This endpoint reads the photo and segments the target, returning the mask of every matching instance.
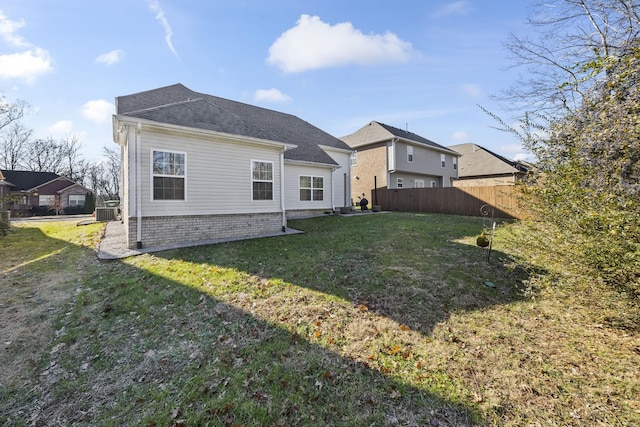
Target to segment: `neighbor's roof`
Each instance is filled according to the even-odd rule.
[[[56,179],[61,178],[58,174],[47,172],[18,171],[14,170],[2,170],[0,173],[4,176],[5,180],[12,185],[15,189],[14,191],[29,191]]]
[[[387,141],[393,138],[398,138],[406,142],[412,142],[418,145],[422,145],[436,150],[450,153],[454,155],[459,154],[450,149],[414,133],[402,130],[376,121],[372,121],[354,133],[340,138],[354,149],[367,145],[380,142]]]
[[[466,143],[448,147],[462,154],[462,156],[459,161],[459,178],[478,176],[500,175],[505,174],[522,173],[526,173],[528,168],[520,162],[509,160],[504,157],[473,143]]]
[[[173,85],[116,98],[116,113],[120,115],[187,127],[208,130],[290,144],[298,146],[285,152],[285,159],[333,165],[338,165],[319,145],[341,149],[350,150],[350,147],[340,140],[293,115],[275,111],[194,91],[181,84]]]

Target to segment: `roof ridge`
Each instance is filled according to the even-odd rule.
[[[139,113],[150,111],[157,110],[162,108],[184,104],[199,101],[203,101],[208,102],[203,98],[189,98],[186,100],[180,101],[159,105],[151,107],[138,110],[129,111],[121,115],[127,116],[125,115]]]

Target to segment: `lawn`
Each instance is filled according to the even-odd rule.
[[[640,425],[640,330],[625,320],[636,307],[619,294],[581,277],[568,276],[552,263],[523,269],[518,261],[525,256],[517,243],[520,224],[499,224],[490,261],[474,241],[484,225],[483,219],[425,214],[388,213],[291,221],[289,225],[305,233],[155,253],[107,263],[97,262],[93,247],[101,232],[101,224],[82,226],[60,222],[15,226],[9,236],[0,239],[0,345],[0,423],[7,425],[279,426],[314,425],[357,426],[536,425]]]

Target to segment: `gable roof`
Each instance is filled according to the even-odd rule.
[[[14,190],[15,191],[30,191],[47,183],[60,178],[67,179],[59,176],[60,175],[50,172],[38,172],[26,171],[6,170],[2,170],[1,173],[4,177],[6,182],[10,183]]]
[[[529,170],[525,165],[520,162],[509,160],[481,146],[471,143],[467,143],[451,146],[449,147],[463,155],[459,161],[459,178],[494,175],[520,173],[525,173]]]
[[[354,149],[371,144],[390,140],[393,138],[398,138],[406,142],[412,143],[455,155],[459,155],[455,151],[434,142],[417,134],[399,129],[376,121],[371,122],[352,134],[340,138]]]
[[[229,134],[293,144],[298,147],[285,151],[284,156],[286,160],[302,161],[337,166],[336,162],[320,147],[321,145],[351,151],[350,147],[342,141],[293,115],[275,111],[194,91],[181,84],[175,84],[170,86],[118,97],[116,99],[116,114],[129,117],[199,129],[210,130]]]

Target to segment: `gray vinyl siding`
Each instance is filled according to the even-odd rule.
[[[411,174],[423,175],[425,180],[434,179],[429,177],[442,177],[443,186],[450,186],[451,178],[457,178],[457,171],[453,166],[453,155],[415,145],[413,145],[413,162],[407,162],[407,144],[402,142],[396,142],[395,164],[397,173],[409,174],[407,175],[412,180],[419,177],[414,176]],[[441,164],[441,154],[445,154],[445,168]],[[405,188],[411,188],[414,184],[408,185],[405,178]],[[392,184],[395,188],[395,177]],[[428,182],[425,186],[430,186]]]
[[[255,145],[240,141],[202,138],[197,136],[179,136],[173,133],[147,132],[143,130],[140,136],[141,144],[141,202],[143,216],[201,215],[206,214],[259,213],[281,211],[280,202],[280,149]],[[152,200],[152,185],[151,154],[152,150],[157,150],[186,153],[185,200]],[[273,162],[273,200],[264,200],[252,201],[251,160]],[[130,187],[136,183],[129,183]]]
[[[332,204],[331,200],[332,194],[331,169],[323,167],[316,167],[289,163],[285,163],[285,210],[332,209]],[[299,190],[299,176],[310,176],[323,177],[323,182],[324,188],[322,201],[300,201]]]

